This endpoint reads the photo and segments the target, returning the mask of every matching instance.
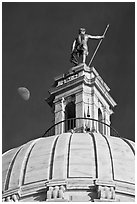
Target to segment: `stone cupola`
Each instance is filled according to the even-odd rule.
[[[94,119],[94,121],[84,120],[80,120],[68,121],[67,128],[65,124],[63,123],[55,127],[55,134],[66,132],[71,129],[81,130],[85,131],[86,130],[94,131],[102,133],[106,135],[110,135],[110,128],[111,122],[110,117],[113,112],[113,107],[116,106],[116,103],[110,95],[109,93],[110,89],[99,75],[94,67],[89,67],[84,63],[71,68],[67,73],[59,76],[54,79],[55,81],[54,86],[50,89],[49,94],[50,92],[50,97],[46,100],[53,110],[54,114],[54,119],[55,124],[59,122],[67,119],[76,118],[89,118]],[[107,124],[108,126],[104,125],[103,123]]]

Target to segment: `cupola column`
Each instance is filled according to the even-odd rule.
[[[65,120],[65,107],[64,98],[61,98],[61,99],[54,101],[55,107],[54,116],[55,114],[55,124],[61,121]],[[58,124],[60,125],[55,126],[55,134],[60,134],[64,132],[64,124],[62,123]]]
[[[76,118],[79,118],[84,117],[84,95],[83,91],[79,91],[81,92],[76,93]],[[76,127],[79,128],[84,128],[84,120],[76,120]]]

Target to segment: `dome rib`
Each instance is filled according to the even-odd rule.
[[[95,137],[93,133],[91,133],[92,138],[94,147],[95,163],[96,171],[96,176],[94,177],[98,178],[98,171],[97,158],[97,149],[95,139]]]
[[[67,177],[67,163],[68,151],[68,147],[70,136],[72,134],[68,133],[64,133],[60,135],[57,141],[56,149],[55,149],[53,169],[52,179],[66,179]],[[58,168],[61,166],[63,168]]]
[[[18,154],[22,148],[22,145],[17,151],[12,159],[8,169],[5,181],[4,190],[8,190],[11,176],[12,170],[16,159]]]
[[[112,172],[112,177],[114,181],[114,166],[112,157],[112,153],[108,139],[108,137],[107,137],[103,135],[103,136],[105,139],[107,143],[109,150],[111,162]]]
[[[14,157],[16,153],[19,148],[14,148],[16,149],[12,149],[4,153],[2,159],[2,168],[3,166],[2,171],[2,189],[4,192],[5,187],[7,172],[8,174],[9,165],[11,164],[12,160]]]
[[[97,148],[97,159],[98,173],[98,177],[96,178],[103,180],[113,180],[113,176],[112,172],[113,172],[112,168],[112,164],[111,160],[110,151],[108,144],[105,138],[99,133],[93,133],[95,141]],[[106,167],[107,165],[107,169]]]
[[[30,146],[30,147],[27,153],[24,158],[24,160],[23,164],[24,162],[23,166],[24,164],[23,170],[21,176],[20,182],[20,186],[23,185],[24,185],[25,181],[26,171],[29,158],[33,148],[34,148],[35,144],[35,143],[31,145]]]
[[[29,142],[24,145],[23,146],[19,153],[18,154],[15,161],[12,169],[12,173],[10,179],[9,185],[9,189],[19,188],[19,180],[22,164],[22,163],[24,159],[24,157],[28,148],[32,142],[31,140],[30,142]]]
[[[30,154],[35,145],[37,141],[41,139],[42,138],[39,138],[35,140],[31,142],[31,143],[27,149],[25,153],[24,158],[22,163],[21,168],[19,179],[19,186],[22,186],[24,183],[25,179],[25,175],[28,161]]]
[[[70,148],[72,136],[74,134],[71,134],[69,138],[68,148],[68,152],[67,163],[67,178],[69,178],[69,173],[71,172],[69,172],[70,158]]]
[[[128,144],[132,151],[135,156],[135,150],[132,143],[127,139],[126,138],[122,138],[122,140],[126,142]]]
[[[27,185],[32,183],[43,182],[47,180],[49,180],[50,174],[50,173],[52,170],[54,161],[52,161],[54,157],[53,152],[55,148],[56,150],[56,146],[54,147],[56,140],[59,137],[57,136],[51,136],[53,137],[41,138],[37,141],[36,142],[33,148],[28,159],[28,160],[25,172],[24,182],[25,186],[27,183]]]
[[[49,170],[49,179],[52,179],[53,173],[53,166],[54,160],[55,150],[58,138],[60,137],[58,136],[56,136],[54,141],[52,145],[52,148],[50,161]]]

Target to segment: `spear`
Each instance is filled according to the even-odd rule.
[[[96,54],[96,53],[98,50],[103,40],[104,39],[101,39],[98,44],[92,57],[90,61],[88,66],[90,66],[90,65],[92,62]],[[106,28],[105,30],[103,35],[104,37],[109,27],[109,23],[106,27]]]

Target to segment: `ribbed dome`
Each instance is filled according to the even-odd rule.
[[[35,193],[37,194],[39,189],[46,191],[48,182],[52,183],[56,181],[57,183],[64,182],[68,182],[68,190],[71,183],[71,189],[79,189],[81,184],[85,190],[90,182],[89,186],[95,186],[95,179],[104,182],[114,182],[116,185],[116,192],[126,194],[130,194],[131,198],[134,194],[134,186],[135,180],[134,175],[134,142],[129,140],[110,136],[105,137],[98,133],[64,133],[64,134],[40,138],[29,142],[17,148],[12,149],[3,154],[3,165],[2,186],[5,197],[12,194],[13,191],[19,192],[20,197],[23,201],[27,201],[28,197],[27,196]],[[46,200],[46,194],[44,192],[42,200]],[[74,200],[71,196],[71,200]]]

